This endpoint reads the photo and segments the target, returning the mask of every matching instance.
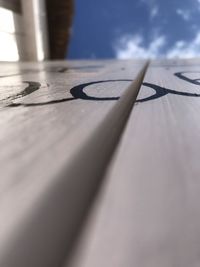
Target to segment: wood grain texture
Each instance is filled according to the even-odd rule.
[[[41,267],[60,266],[68,251],[99,184],[118,141],[141,83],[143,72],[144,62],[122,61],[108,61],[80,62],[62,62],[30,64],[2,64],[0,71],[0,126],[1,130],[0,139],[0,164],[1,168],[0,193],[0,267]]]
[[[66,58],[66,56],[69,44],[71,30],[73,15],[74,17],[74,1],[72,0],[46,0],[47,13],[48,19],[48,32],[49,36],[50,58],[53,59],[62,59]]]
[[[200,60],[178,60],[176,61],[158,61],[152,62],[146,74],[143,84],[121,140],[105,179],[100,193],[85,224],[85,228],[78,242],[71,260],[67,262],[65,266],[88,267],[112,266],[163,267],[175,266],[188,267],[196,267],[200,265],[200,209],[199,205],[200,193],[200,166],[199,161],[200,147],[199,143],[200,133]]]

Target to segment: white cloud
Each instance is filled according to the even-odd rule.
[[[116,56],[118,59],[139,58],[154,58],[160,55],[160,50],[165,44],[165,38],[164,36],[160,36],[156,38],[153,39],[150,43],[148,47],[144,47],[143,42],[144,44],[144,41],[141,35],[127,36],[127,35],[120,38],[120,39],[117,43],[117,44],[114,48],[116,52]]]
[[[196,33],[197,31],[199,28],[200,27],[196,24],[192,24],[191,27],[191,29],[195,31]]]
[[[151,19],[152,19],[158,15],[159,11],[159,10],[158,6],[156,6],[152,7],[152,9],[150,11],[150,15]]]
[[[150,16],[150,20],[151,19],[155,18],[158,14],[159,12],[159,8],[156,0],[140,0],[140,3],[146,5],[150,13],[149,12]]]
[[[162,50],[166,45],[166,38],[162,35],[157,37],[153,39],[147,47],[144,46],[144,41],[141,35],[136,35],[132,36],[128,35],[121,37],[114,47],[116,55],[116,58],[120,59],[141,58],[141,59],[146,58],[155,58],[159,57],[174,58],[190,58],[200,56],[200,30],[194,38],[194,39],[188,42],[181,40],[178,41],[170,48],[163,54]]]
[[[198,8],[199,11],[200,9],[200,0],[197,0]]]
[[[176,12],[177,14],[181,16],[183,20],[188,21],[190,20],[191,16],[191,15],[190,11],[181,9],[177,9]]]
[[[167,53],[167,58],[175,58],[173,57],[182,58],[190,58],[200,56],[200,30],[196,35],[194,39],[188,43],[184,41],[179,41],[175,43],[174,47],[171,48]]]

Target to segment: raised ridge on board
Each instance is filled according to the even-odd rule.
[[[92,62],[62,62],[38,64],[5,65],[0,72],[0,85],[2,89],[0,94],[1,130],[0,138],[1,146],[0,156],[1,168],[1,187],[0,260],[0,266],[5,267],[44,267],[58,266],[62,262],[79,227],[112,155],[135,99],[143,78],[145,62],[119,61],[96,61]]]
[[[199,206],[200,194],[200,167],[199,163],[200,151],[199,147],[200,127],[200,78],[199,61],[185,60],[163,61],[153,61],[147,71],[137,99],[128,121],[117,150],[104,180],[104,183],[89,214],[83,230],[73,252],[71,259],[66,262],[65,267],[108,267],[112,266],[163,267],[175,266],[188,267],[196,267],[200,265],[200,210]]]

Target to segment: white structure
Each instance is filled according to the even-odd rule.
[[[45,4],[45,0],[21,0],[22,12],[20,13],[8,9],[0,2],[0,36],[1,40],[0,45],[0,61],[15,61],[22,60],[41,61],[48,58],[49,53],[48,46],[48,40],[46,21]]]

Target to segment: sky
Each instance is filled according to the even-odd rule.
[[[200,56],[200,0],[75,0],[75,13],[72,30],[71,39],[68,51],[68,58],[73,59],[96,59],[115,58],[119,59],[140,58],[188,58]]]

